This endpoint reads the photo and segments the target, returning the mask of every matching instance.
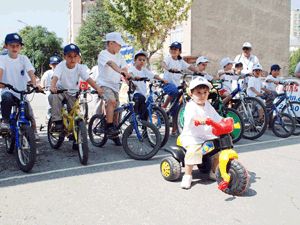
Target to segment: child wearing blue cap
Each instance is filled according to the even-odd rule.
[[[6,35],[5,40],[5,46],[4,46],[7,50],[8,54],[0,56],[0,82],[7,83],[13,86],[19,90],[26,90],[28,81],[36,87],[36,81],[35,70],[27,56],[20,54],[23,44],[22,39],[20,35],[16,33],[11,33]],[[1,103],[1,108],[3,120],[1,127],[2,130],[5,130],[9,129],[9,121],[11,110],[14,105],[18,105],[20,101],[20,95],[16,93],[7,89],[3,89],[1,95],[2,100]],[[32,119],[33,113],[29,110],[27,105],[26,107],[29,113],[29,119]],[[1,84],[0,88],[5,88]]]
[[[48,99],[50,103],[52,120],[55,124],[55,130],[62,130],[63,128],[61,110],[63,106],[63,100],[66,100],[68,108],[72,108],[76,100],[76,98],[72,92],[79,90],[79,83],[80,77],[83,81],[87,81],[98,93],[98,95],[103,95],[103,90],[95,82],[89,75],[85,67],[78,63],[80,56],[80,49],[74,44],[70,44],[64,47],[64,61],[60,62],[56,67],[52,76],[50,89],[52,93],[49,95]],[[65,93],[56,94],[58,89],[67,89],[70,91]]]

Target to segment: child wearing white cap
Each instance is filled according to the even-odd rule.
[[[209,92],[212,87],[211,83],[204,78],[200,77],[197,77],[191,81],[189,87],[191,91],[191,100],[186,105],[184,115],[184,127],[182,132],[180,136],[181,143],[183,147],[187,150],[185,157],[185,174],[182,179],[181,188],[188,189],[191,187],[193,166],[202,163],[202,153],[203,143],[208,140],[211,140],[217,138],[216,136],[212,134],[212,127],[205,125],[205,121],[208,117],[217,122],[221,121],[222,118],[216,111],[209,102],[208,99]],[[202,125],[200,126],[195,126],[194,120],[200,121]],[[212,179],[215,171],[215,168],[212,168],[210,175]],[[215,165],[215,162],[212,164]]]
[[[125,43],[120,33],[116,32],[112,32],[107,34],[105,39],[106,45],[106,49],[101,51],[98,57],[98,69],[99,73],[96,79],[97,84],[103,88],[104,92],[103,96],[106,103],[105,109],[106,111],[106,126],[105,130],[108,135],[112,137],[116,137],[119,132],[114,125],[114,121],[116,125],[118,119],[114,112],[115,108],[119,105],[119,94],[121,78],[121,74],[124,74],[127,78],[131,77],[127,71],[127,65],[124,58],[119,54],[121,47],[125,45]]]
[[[196,62],[197,70],[197,74],[202,76],[209,81],[211,81],[215,78],[214,77],[210,75],[205,71],[207,66],[209,62],[208,58],[204,56],[201,56],[197,58]]]

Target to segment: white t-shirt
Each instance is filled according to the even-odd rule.
[[[207,100],[205,104],[203,107],[198,105],[192,100],[187,103],[185,107],[184,118],[184,126],[183,130],[181,134],[181,141],[183,146],[185,147],[190,145],[194,145],[201,144],[208,140],[214,139],[218,138],[216,136],[212,134],[212,127],[207,125],[203,125],[197,126],[194,125],[194,120],[192,120],[196,117],[205,118],[210,118],[217,122],[221,122],[222,118],[211,105]]]
[[[51,84],[51,80],[54,72],[54,70],[50,69],[51,70],[47,70],[43,75],[41,79],[41,81],[42,85],[46,88],[50,88]]]
[[[248,58],[243,55],[245,54],[240,54],[236,56],[234,61],[237,63],[239,62],[243,63],[243,68],[242,73],[244,74],[248,74],[252,73],[252,69],[254,65],[258,64],[259,62],[258,58],[254,55],[250,55],[250,57]]]
[[[234,73],[232,74],[222,74],[220,77],[220,79],[224,80],[223,84],[223,88],[229,92],[232,92],[233,87],[232,86],[234,80],[238,80],[239,78],[239,76],[234,74]],[[218,74],[222,72],[224,72],[224,70],[220,70],[219,69]],[[228,71],[227,73],[229,73]]]
[[[90,76],[93,80],[97,80],[95,79],[97,78],[99,73],[98,69],[98,65],[94,66],[93,66],[90,72]]]
[[[250,77],[248,84],[247,92],[248,96],[252,97],[256,97],[257,96],[255,92],[253,92],[250,88],[252,87],[256,89],[260,94],[261,92],[261,90],[263,86],[263,83],[260,77]]]
[[[110,67],[107,63],[107,62],[112,61],[118,66],[122,69],[126,67],[127,66],[126,62],[123,57],[119,54],[112,54],[107,50],[102,50],[99,55],[98,58],[98,75],[96,79],[96,82],[98,85],[108,87],[117,92],[119,92],[121,79],[121,75]]]
[[[133,77],[141,77],[139,78],[146,77],[150,79],[150,80],[154,78],[155,75],[149,70],[145,68],[142,68],[142,70],[138,70],[133,64],[131,67],[130,65],[128,72],[131,73]],[[136,89],[134,93],[139,93],[145,96],[146,98],[147,92],[147,87],[146,82],[142,81],[133,81],[136,87]]]
[[[206,79],[209,81],[212,81],[214,79],[213,76],[210,75],[206,72],[203,72],[199,73],[199,75],[193,76],[193,79],[200,75],[204,77]]]
[[[167,56],[164,60],[164,62],[166,65],[168,69],[176,69],[180,71],[185,70],[187,70],[190,65],[182,59],[180,60],[174,60],[171,56]],[[182,75],[181,73],[170,73],[169,71],[165,70],[164,73],[164,79],[168,81],[168,83],[171,83],[177,85],[175,86],[180,86],[181,82],[180,82]]]
[[[279,81],[278,82],[280,81],[280,78],[276,77],[271,76],[273,75],[268,75],[266,79],[265,86],[268,90],[272,91],[276,91],[276,87],[278,86],[274,83],[274,81]],[[267,82],[269,80],[273,81],[273,82]]]
[[[89,80],[89,75],[86,69],[86,67],[80,64],[76,64],[76,65],[73,69],[69,69],[66,64],[65,60],[63,61],[57,65],[54,71],[53,78],[55,75],[58,79],[57,86],[60,89],[71,89],[78,90],[79,88],[79,83],[80,77],[85,82],[88,78]]]
[[[28,81],[30,81],[30,79],[28,73],[30,71],[35,71],[34,68],[26,55],[20,55],[15,59],[14,59],[8,56],[10,55],[1,55],[0,58],[0,67],[3,71],[3,73],[2,82],[10,84],[20,91],[25,90],[26,90]],[[8,91],[10,92],[18,98],[21,97],[19,96],[21,95],[16,93],[11,90],[5,89],[3,89],[2,93]]]

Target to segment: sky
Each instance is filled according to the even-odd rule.
[[[65,44],[67,44],[68,26],[69,28],[68,6],[69,0],[0,0],[0,43],[4,42],[5,35],[9,33],[17,32],[21,29],[27,24],[32,26],[41,25],[45,27],[50,31],[55,32],[57,36],[63,38]],[[296,8],[300,9],[300,0],[291,0],[291,8],[296,10]]]

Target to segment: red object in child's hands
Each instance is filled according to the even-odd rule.
[[[87,90],[88,90],[89,86],[88,87],[88,82],[84,81],[80,81],[79,86],[80,90],[84,90],[82,91]]]
[[[215,136],[219,136],[225,134],[231,133],[233,130],[234,122],[232,118],[224,118],[218,123],[209,118],[206,120],[206,124],[212,126],[212,132]]]
[[[194,120],[194,125],[196,126],[200,126],[201,124],[202,123],[198,120]]]

